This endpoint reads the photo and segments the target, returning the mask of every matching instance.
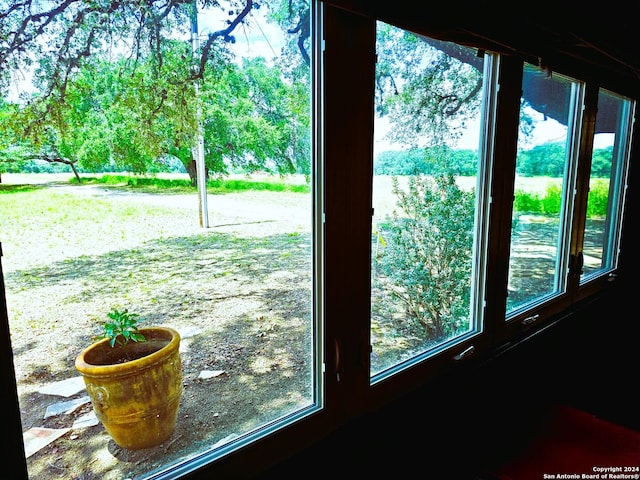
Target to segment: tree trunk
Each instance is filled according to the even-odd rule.
[[[191,185],[193,186],[197,186],[197,170],[196,161],[192,160],[186,165],[186,169],[189,175]],[[205,166],[205,174],[206,178],[208,178],[209,172],[209,168]]]
[[[195,160],[191,160],[186,166],[186,169],[189,175],[191,186],[196,186],[197,184],[197,169]]]
[[[74,163],[70,161],[69,165],[70,165],[75,176],[79,184],[81,183],[81,179],[77,170]]]

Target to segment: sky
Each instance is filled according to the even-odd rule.
[[[269,59],[277,55],[284,42],[283,33],[277,25],[270,23],[265,19],[266,9],[253,9],[247,17],[247,21],[237,27],[234,33],[236,42],[233,48],[238,56],[260,56]],[[217,8],[212,11],[202,11],[198,13],[198,26],[201,42],[209,33],[221,30],[227,27],[226,21],[230,18],[226,9]]]

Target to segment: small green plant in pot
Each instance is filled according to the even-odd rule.
[[[115,309],[106,315],[110,320],[103,324],[103,333],[94,338],[98,340],[105,338],[109,339],[110,346],[113,347],[117,344],[125,344],[129,341],[140,342],[147,340],[140,332],[138,325],[140,316],[136,313],[129,313],[128,308],[121,311]]]
[[[182,391],[182,371],[179,351],[180,335],[176,330],[165,327],[139,327],[140,315],[128,311],[115,309],[107,314],[108,320],[104,322],[102,334],[95,338],[93,343],[79,354],[75,362],[76,368],[82,375],[96,415],[116,444],[124,448],[135,450],[157,446],[169,438],[175,428]]]

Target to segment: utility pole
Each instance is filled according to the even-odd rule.
[[[197,123],[198,127],[197,138],[197,144],[192,151],[196,164],[196,175],[199,203],[199,214],[200,226],[204,228],[209,228],[206,183],[207,185],[207,177],[204,156],[204,144],[203,131],[202,110],[199,95],[200,82],[197,79],[194,83],[197,109]],[[195,59],[199,48],[199,38],[197,16],[197,2],[194,0],[191,17],[191,32],[192,50]]]

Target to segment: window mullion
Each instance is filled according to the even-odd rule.
[[[578,158],[577,175],[571,236],[570,256],[571,256],[569,277],[567,287],[572,299],[579,285],[582,260],[582,255],[589,188],[591,163],[597,111],[598,87],[590,84],[586,88]]]
[[[0,352],[2,391],[3,404],[7,410],[3,446],[3,450],[7,458],[12,460],[5,463],[8,477],[17,479],[28,478],[24,446],[22,438],[22,429],[17,389],[11,344],[5,286],[2,265],[2,245],[0,242]]]
[[[506,306],[511,228],[511,222],[514,193],[515,165],[518,132],[523,62],[514,57],[504,57],[500,57],[499,73],[499,86],[494,137],[493,180],[491,200],[487,262],[487,272],[485,324],[487,329],[498,342],[504,338],[504,321]]]
[[[331,411],[339,407],[341,416],[361,410],[368,386],[370,265],[371,235],[371,186],[373,154],[372,137],[375,60],[375,21],[324,5],[325,41],[324,66],[325,197],[326,293],[326,365],[327,409]]]

